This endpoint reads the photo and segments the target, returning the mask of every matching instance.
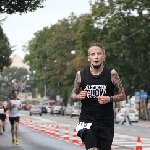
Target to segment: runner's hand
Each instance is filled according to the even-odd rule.
[[[87,94],[87,90],[85,88],[82,92],[81,90],[78,96],[77,94],[78,99],[82,100],[83,98],[84,100]]]
[[[108,96],[102,96],[104,95],[96,97],[98,98],[98,102],[101,104],[105,104],[109,102],[110,102],[110,97]]]
[[[14,104],[13,103],[13,107],[16,107],[18,105]]]
[[[20,106],[16,107],[19,109],[17,110],[21,110],[21,107]]]

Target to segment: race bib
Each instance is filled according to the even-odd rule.
[[[76,127],[76,130],[77,132],[82,129],[90,129],[90,126],[93,124],[91,123],[79,122]]]
[[[2,113],[3,115],[4,111],[4,108],[0,108],[0,115]]]

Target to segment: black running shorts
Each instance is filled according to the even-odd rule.
[[[87,150],[91,148],[99,148],[99,150],[109,150],[111,149],[112,141],[109,139],[100,137],[99,135],[94,133],[91,129],[82,129],[78,132],[78,136],[81,138],[85,145],[86,149]]]
[[[18,116],[16,117],[9,117],[9,122],[10,120],[11,125],[14,125],[14,122],[18,122],[19,124],[19,121],[20,117]]]
[[[4,122],[6,118],[6,114],[0,114],[0,119]]]

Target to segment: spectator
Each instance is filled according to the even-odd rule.
[[[147,109],[148,119],[150,122],[150,103],[149,102]]]
[[[120,123],[121,124],[123,125],[126,120],[126,125],[132,125],[129,117],[129,104],[125,104],[127,105],[123,108],[122,112],[123,110],[124,116],[124,117]]]

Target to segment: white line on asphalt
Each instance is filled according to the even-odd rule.
[[[125,144],[126,143],[131,144],[135,143],[136,145],[136,142],[124,141],[117,141],[112,143],[115,145],[118,144]]]
[[[137,132],[137,130],[133,129],[130,130]]]
[[[135,147],[137,145],[133,145],[127,144],[129,145],[118,145],[121,147]],[[149,146],[150,147],[150,145],[150,144],[145,144],[142,146]],[[149,147],[149,150],[150,150],[150,149]]]

